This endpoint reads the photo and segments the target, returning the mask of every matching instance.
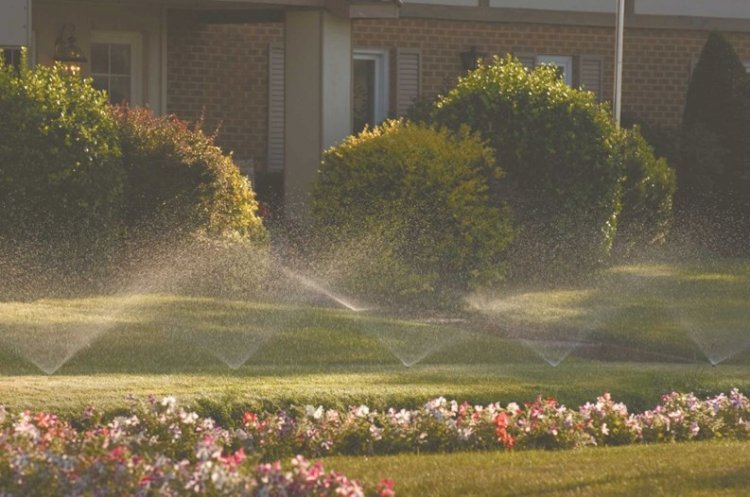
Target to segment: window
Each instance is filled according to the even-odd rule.
[[[386,119],[388,115],[388,52],[385,50],[355,49],[353,57],[353,129],[355,133],[360,131],[367,125],[377,125]]]
[[[142,87],[141,72],[141,43],[140,34],[123,32],[92,32],[90,67],[94,87],[107,91],[110,103],[117,104],[126,103],[130,105],[141,105],[141,91]]]
[[[570,56],[548,55],[538,55],[536,58],[536,65],[542,65],[540,64],[550,65],[556,67],[561,77],[567,85],[572,86],[573,84],[573,58]]]
[[[589,91],[594,93],[598,100],[603,100],[603,76],[604,60],[602,56],[584,54],[572,56],[550,55],[536,55],[532,52],[514,51],[513,54],[527,69],[532,70],[538,65],[547,64],[555,66],[566,84]]]

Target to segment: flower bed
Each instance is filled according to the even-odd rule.
[[[416,409],[374,411],[363,405],[342,411],[310,406],[273,413],[245,412],[237,427],[227,429],[178,405],[172,396],[135,405],[129,415],[106,420],[90,409],[72,423],[61,420],[53,414],[24,412],[12,415],[0,407],[0,497],[23,495],[215,495],[362,496],[367,495],[394,496],[392,484],[388,480],[369,490],[337,473],[325,473],[320,464],[311,464],[302,457],[341,454],[375,454],[523,448],[569,448],[596,445],[681,441],[716,438],[750,439],[750,399],[737,390],[702,400],[691,394],[670,393],[653,410],[631,415],[624,404],[614,402],[608,394],[572,410],[552,399],[538,398],[532,403],[478,406],[437,398]],[[284,472],[279,464],[256,464],[296,453],[290,471]]]
[[[78,429],[49,413],[10,415],[0,406],[0,497],[32,496],[213,496],[362,497],[395,497],[391,481],[383,481],[375,489],[368,489],[336,472],[326,473],[320,463],[312,464],[300,455],[291,459],[291,470],[284,471],[279,462],[268,464],[253,464],[231,433],[218,427],[209,418],[201,419],[194,413],[175,408],[170,398],[158,403],[152,403],[152,410],[147,415],[116,418],[107,424],[91,423],[93,413],[89,410],[82,421],[85,426]]]
[[[552,399],[537,398],[534,402],[522,404],[510,403],[504,407],[497,403],[481,406],[438,398],[427,402],[422,408],[411,410],[392,408],[383,412],[371,411],[366,405],[351,407],[348,411],[326,410],[308,406],[301,412],[245,413],[241,429],[236,430],[247,448],[261,454],[277,457],[293,453],[301,453],[311,456],[371,454],[525,448],[557,449],[601,445],[619,445],[631,443],[667,442],[721,438],[750,439],[750,399],[735,389],[729,393],[702,400],[691,394],[671,393],[663,396],[661,403],[651,410],[632,415],[624,404],[613,401],[609,394],[605,394],[592,403],[587,403],[576,409],[569,408]]]

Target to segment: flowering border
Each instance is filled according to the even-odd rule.
[[[635,414],[606,394],[573,410],[552,399],[539,398],[529,403],[475,405],[437,398],[416,409],[371,410],[366,404],[341,410],[312,406],[274,412],[245,412],[236,428],[221,428],[213,421],[179,405],[173,396],[135,404],[128,415],[105,420],[91,408],[72,424],[45,412],[10,414],[0,405],[0,497],[23,495],[87,495],[96,488],[94,495],[236,496],[285,495],[292,497],[341,495],[393,497],[393,482],[384,481],[369,490],[337,473],[326,473],[320,464],[312,464],[303,458],[343,454],[351,455],[531,448],[557,449],[601,445],[682,441],[718,438],[750,439],[750,399],[736,389],[727,394],[701,399],[690,393],[668,393],[654,409]],[[257,464],[293,455],[291,471],[284,472],[279,464]]]

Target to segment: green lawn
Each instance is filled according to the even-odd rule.
[[[186,400],[205,398],[221,403],[274,406],[295,403],[341,404],[367,402],[379,407],[391,404],[413,405],[439,395],[478,402],[528,400],[538,394],[552,395],[573,406],[607,391],[638,409],[651,407],[662,393],[673,389],[712,393],[736,386],[750,391],[750,262],[732,260],[719,263],[626,265],[615,267],[593,280],[565,288],[515,288],[469,298],[469,310],[441,321],[371,312],[360,313],[299,303],[268,303],[168,294],[138,294],[0,303],[0,402],[14,408],[39,407],[76,412],[89,403],[106,409],[120,406],[126,394],[175,394]],[[706,354],[728,356],[717,368],[710,368]]]
[[[695,497],[702,496],[746,496],[750,487],[750,442],[693,443],[589,449],[551,452],[534,451],[421,455],[408,455],[366,458],[344,457],[331,458],[325,461],[326,467],[341,471],[351,477],[373,483],[387,477],[394,480],[398,497],[451,497],[463,495],[476,497],[529,496],[671,496]]]
[[[241,409],[311,403],[332,406],[365,403],[380,409],[391,405],[414,406],[439,395],[479,403],[529,400],[542,393],[574,407],[608,390],[635,411],[652,407],[663,393],[674,390],[711,394],[737,387],[750,393],[750,261],[726,260],[717,262],[632,264],[615,267],[588,281],[565,287],[508,288],[469,297],[466,311],[453,315],[410,317],[375,310],[361,313],[299,301],[267,302],[161,293],[144,293],[0,302],[0,403],[12,409],[50,409],[65,415],[78,415],[87,404],[107,411],[123,408],[126,395],[173,395],[224,422],[223,415],[237,417]],[[328,459],[327,466],[371,482],[386,477],[396,480],[399,496],[510,495],[746,495],[750,484],[750,443],[724,442],[548,452],[489,453]]]

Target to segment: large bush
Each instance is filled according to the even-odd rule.
[[[33,297],[37,292],[93,290],[95,285],[115,284],[124,271],[153,263],[149,260],[188,245],[211,260],[232,261],[232,267],[219,271],[221,264],[212,264],[210,271],[216,277],[203,276],[199,281],[214,281],[226,288],[229,274],[246,282],[246,271],[258,272],[255,264],[247,264],[247,257],[258,258],[248,245],[230,243],[262,239],[265,233],[248,180],[242,175],[232,160],[213,144],[212,138],[172,118],[155,118],[146,110],[111,109],[103,92],[93,89],[89,80],[67,74],[60,66],[39,66],[31,71],[22,64],[18,73],[0,63],[0,252],[3,265],[13,268],[8,287],[12,298]]]
[[[93,89],[87,81],[68,74],[59,66],[39,66],[32,71],[21,64],[19,71],[4,65],[0,58],[0,210],[0,233],[13,239],[28,238],[37,240],[63,236],[68,239],[113,233],[118,223],[124,186],[124,179],[116,126],[103,93]]]
[[[243,297],[254,295],[267,270],[267,254],[265,244],[256,244],[265,240],[266,232],[258,212],[258,205],[249,181],[234,163],[230,155],[226,155],[198,125],[192,127],[172,116],[154,116],[148,109],[116,107],[113,111],[118,127],[126,180],[123,208],[124,218],[123,230],[132,248],[123,264],[129,264],[135,272],[156,261],[158,265],[167,264],[175,267],[168,280],[159,283],[164,289],[222,296]],[[149,246],[143,254],[142,246]]]
[[[613,151],[613,124],[606,108],[598,104],[593,94],[573,89],[566,85],[553,67],[542,66],[530,72],[518,61],[509,56],[503,59],[496,57],[490,65],[483,65],[460,79],[456,87],[436,102],[433,119],[456,130],[465,123],[480,133],[495,149],[497,162],[508,174],[499,191],[508,198],[520,230],[512,261],[512,271],[520,276],[531,276],[539,272],[549,275],[592,266],[608,255],[616,228],[616,220],[620,207],[619,199],[620,159]]]
[[[351,288],[371,299],[377,297],[396,303],[413,302],[449,294],[453,290],[501,279],[504,272],[505,250],[512,237],[512,230],[504,202],[489,196],[488,178],[499,178],[502,172],[494,164],[491,151],[483,145],[479,138],[463,130],[456,134],[402,121],[391,121],[351,137],[325,153],[313,195],[314,225],[320,239],[335,241],[336,265]]]
[[[148,109],[114,108],[114,115],[117,123],[126,178],[124,215],[127,225],[132,228],[151,225],[161,228],[165,226],[182,231],[199,231],[211,236],[234,239],[258,238],[263,235],[262,221],[257,214],[258,205],[248,180],[233,162],[231,156],[225,155],[199,127],[193,128],[172,116],[160,117],[153,116]]]
[[[624,166],[622,209],[618,221],[616,239],[618,248],[621,252],[628,253],[664,242],[672,224],[672,203],[676,185],[676,175],[664,158],[657,158],[652,148],[641,134],[638,126],[630,130],[625,130],[619,133],[619,147]]]

